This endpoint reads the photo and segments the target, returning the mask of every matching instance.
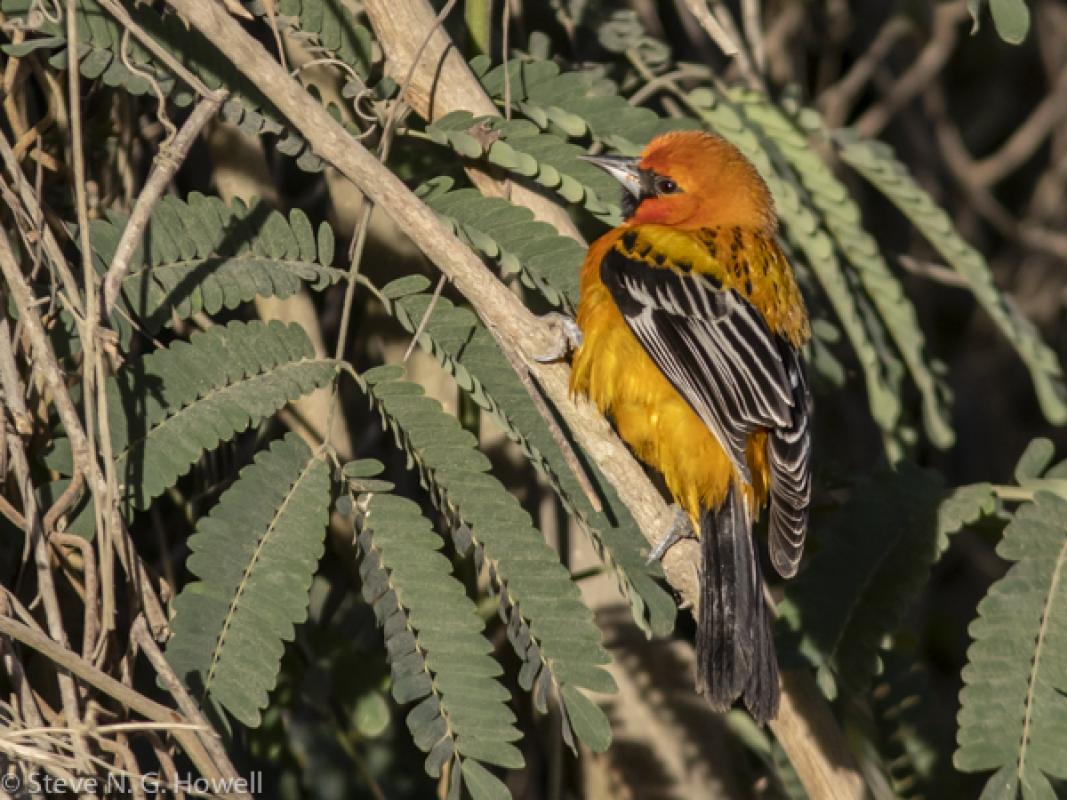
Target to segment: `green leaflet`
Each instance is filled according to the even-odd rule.
[[[321,555],[330,502],[330,469],[297,435],[291,433],[257,456],[253,464],[245,468],[189,539],[191,553],[186,566],[199,579],[187,585],[177,597],[167,657],[177,673],[194,693],[209,696],[244,724],[256,728],[276,681],[285,642],[293,640],[296,625],[305,620],[312,578]]]
[[[482,761],[514,770],[525,765],[520,751],[510,743],[522,738],[506,700],[511,696],[496,679],[503,672],[482,632],[483,625],[462,584],[451,575],[451,562],[438,552],[443,543],[413,501],[387,494],[372,495],[357,540],[362,556],[360,567],[364,598],[372,604],[377,621],[382,628],[393,679],[393,694],[398,703],[417,703],[408,714],[407,724],[416,745],[427,754],[426,773],[437,778],[443,765],[453,758],[453,772],[467,774],[467,763]]]
[[[935,689],[926,670],[921,663],[908,655],[894,651],[883,651],[881,655],[886,667],[871,691],[871,709],[878,736],[879,751],[883,757],[883,765],[895,795],[901,798],[932,798],[961,796],[960,776],[950,769],[945,755],[950,751],[952,731],[943,713],[955,698],[941,696]]]
[[[944,495],[939,477],[903,461],[895,471],[887,470],[867,484],[856,488],[808,568],[795,580],[786,585],[786,599],[779,605],[780,633],[795,644],[800,655],[820,670],[820,681],[833,695],[835,680],[854,692],[864,692],[871,677],[881,671],[879,652],[884,636],[895,631],[927,581],[930,566],[936,561],[948,541],[939,528],[939,506]]]
[[[995,286],[989,267],[981,254],[961,237],[948,216],[918,184],[888,146],[883,143],[860,139],[851,131],[840,131],[834,136],[841,158],[897,206],[941,255],[970,285],[971,291],[1018,353],[1029,370],[1039,402],[1047,419],[1054,424],[1067,423],[1067,393],[1062,368],[1054,351],[1045,344],[1034,327]]]
[[[477,440],[433,399],[425,396],[420,385],[401,380],[404,371],[398,367],[381,367],[362,374],[382,415],[431,488],[436,504],[476,547],[477,563],[486,565],[492,582],[500,589],[501,615],[508,624],[508,637],[523,664],[520,685],[529,690],[538,685],[535,702],[544,713],[543,699],[549,684],[555,687],[568,713],[584,722],[576,731],[587,745],[601,753],[610,742],[610,725],[599,707],[585,699],[574,686],[601,692],[615,692],[615,682],[601,666],[611,660],[600,644],[601,635],[569,574],[516,499],[489,472],[490,463],[477,448]],[[456,542],[461,554],[468,548]]]
[[[870,299],[904,361],[923,399],[924,426],[931,441],[940,448],[952,446],[954,436],[947,408],[948,388],[931,370],[924,354],[925,341],[914,308],[886,263],[875,240],[863,227],[859,206],[851,197],[846,186],[838,180],[800,128],[764,95],[748,91],[738,91],[732,96],[739,102],[745,114],[777,147],[795,172],[848,264],[854,269],[864,291]],[[816,113],[806,108],[800,116],[807,119]]]
[[[124,367],[108,385],[110,426],[119,482],[127,487],[126,514],[145,507],[189,469],[202,455],[302,395],[328,384],[337,373],[337,361],[315,356],[311,342],[299,324],[235,322],[193,334],[189,342],[178,341]]]
[[[255,86],[198,33],[173,13],[161,14],[144,4],[131,5],[125,9],[139,26],[212,90],[225,85],[232,93],[220,112],[223,117],[250,135],[271,134],[278,136],[277,149],[295,159],[300,168],[310,171],[322,170],[323,162],[308,149],[305,141],[286,126]],[[93,0],[78,0],[77,26],[79,47],[82,53],[79,63],[80,73],[88,80],[98,80],[111,87],[121,86],[133,95],[150,95],[154,92],[148,80],[127,68],[120,55],[123,28]],[[189,105],[195,98],[194,92],[153,59],[150,53],[131,36],[127,49],[129,60],[139,71],[151,74],[165,94],[180,106]],[[48,62],[53,68],[64,69],[68,60],[65,21],[53,22],[41,13],[31,17],[40,25],[35,28],[27,25],[27,33],[40,33],[44,39],[30,39],[33,46],[57,51]],[[33,3],[29,0],[0,0],[0,11],[6,19],[28,20]]]
[[[618,93],[613,83],[583,72],[560,72],[559,66],[549,61],[529,61],[510,59],[506,67],[502,65],[490,69],[490,61],[482,56],[472,60],[471,67],[488,93],[499,103],[504,103],[506,76],[510,85],[512,106],[542,129],[552,126],[570,137],[580,137],[589,133],[616,149],[626,153],[635,153],[655,135],[671,130],[695,127],[691,120],[669,120],[660,118],[650,109],[634,106]]]
[[[1013,563],[1007,574],[993,585],[978,607],[978,615],[968,630],[974,639],[963,674],[957,750],[953,762],[958,769],[971,772],[995,769],[982,797],[1016,798],[1020,790],[1025,798],[1055,798],[1049,778],[1067,779],[1067,762],[1063,757],[1063,744],[1067,739],[1067,515],[1067,500],[1049,493],[1038,493],[1033,501],[1020,506],[997,548],[998,555]]]
[[[878,347],[837,258],[834,243],[792,181],[780,176],[766,148],[741,111],[725,99],[707,90],[696,90],[689,95],[690,102],[698,109],[709,126],[740,149],[756,166],[772,193],[778,213],[785,225],[786,236],[803,255],[818,279],[862,367],[872,416],[881,429],[888,434],[896,430],[900,416],[899,386],[894,385],[892,364],[883,365],[893,357]]]
[[[1030,12],[1024,0],[967,0],[967,8],[973,20],[972,35],[979,30],[982,11],[983,6],[988,3],[998,36],[1004,41],[1011,44],[1020,44],[1027,36],[1030,26]]]
[[[174,197],[163,197],[155,208],[141,245],[131,259],[131,271],[123,283],[122,295],[126,308],[154,331],[170,321],[173,313],[182,319],[202,311],[211,315],[261,296],[290,297],[306,284],[319,291],[344,278],[344,271],[331,266],[335,248],[332,228],[323,221],[316,232],[304,212],[293,208],[288,218],[261,203],[248,207],[239,202],[229,205],[216,198],[193,192],[184,202]],[[114,216],[91,223],[91,242],[94,253],[105,266],[110,263],[127,220]]]
[[[537,290],[554,306],[572,311],[577,306],[579,274],[585,251],[575,240],[557,233],[551,225],[534,220],[532,212],[525,208],[513,205],[505,199],[485,197],[472,188],[431,194],[423,199],[433,210],[451,221],[458,234],[482,254],[499,262],[503,276],[519,274],[524,285]]]
[[[579,204],[607,225],[614,226],[621,222],[621,214],[617,202],[620,190],[617,182],[602,170],[580,159],[587,151],[552,134],[539,131],[536,126],[524,120],[511,121],[496,117],[476,117],[466,111],[454,111],[427,126],[426,132],[433,141],[449,147],[466,158],[485,158],[488,162],[554,191],[569,203]]]
[[[614,570],[621,591],[630,602],[634,620],[648,634],[667,635],[673,630],[677,609],[673,600],[654,579],[660,566],[645,564],[648,547],[632,516],[597,470],[590,465],[590,476],[601,494],[607,511],[596,515],[527,392],[489,333],[468,310],[455,308],[446,298],[439,299],[420,337],[419,345],[435,356],[476,403],[491,414],[511,440],[517,443],[534,466],[547,478],[569,512],[575,515],[584,531],[591,536],[600,556]],[[414,331],[428,308],[431,297],[417,293],[426,286],[426,280],[413,284],[403,277],[383,289],[387,308],[408,331]]]
[[[360,79],[364,81],[369,77],[371,71],[382,59],[381,48],[368,29],[357,21],[356,15],[349,6],[327,0],[281,0],[277,4],[277,13],[281,24],[292,28],[295,34],[312,41],[324,54],[337,59],[354,70]],[[266,16],[265,4],[256,2],[252,10],[258,15]]]

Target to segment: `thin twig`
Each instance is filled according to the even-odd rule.
[[[593,485],[585,468],[582,464],[568,438],[556,420],[555,415],[546,403],[541,391],[534,383],[529,369],[514,352],[502,349],[513,370],[523,385],[541,417],[547,422],[549,431],[571,472],[578,482],[595,513],[601,513],[603,506],[599,494]]]
[[[40,227],[42,244],[50,262],[62,281],[65,293],[77,316],[84,316],[84,310],[78,285],[63,253],[52,231],[44,222],[44,215],[33,187],[23,173],[16,156],[1,129],[0,131],[0,155],[16,192],[30,219],[36,221]]]
[[[742,16],[742,22],[746,38],[749,44],[755,69],[761,74],[765,73],[766,63],[766,51],[764,45],[763,31],[761,15],[761,6],[762,0],[742,0],[741,4]]]
[[[1012,134],[996,151],[973,164],[971,176],[975,183],[986,186],[995,184],[1016,170],[1030,158],[1034,152],[1067,115],[1067,67],[1063,67],[1052,89],[1034,109],[1023,123],[1017,126]]]
[[[419,339],[422,335],[441,296],[446,280],[445,274],[440,274],[429,303],[413,333],[410,341],[402,357],[402,362],[406,363],[409,359]]]
[[[148,51],[174,75],[179,78],[200,95],[205,98],[211,97],[213,93],[196,75],[187,68],[172,54],[144,31],[133,19],[123,6],[116,0],[99,0],[99,4],[139,41]]]
[[[684,0],[685,5],[693,16],[724,55],[732,58],[737,56],[741,51],[741,47],[726,31],[708,8],[707,0]]]
[[[78,322],[82,349],[82,376],[81,397],[84,408],[84,424],[88,451],[95,460],[97,423],[107,424],[106,396],[103,391],[105,383],[100,345],[97,336],[99,320],[95,311],[97,307],[98,277],[92,262],[87,199],[87,175],[84,153],[85,146],[82,125],[77,13],[77,0],[66,0],[66,27],[70,65],[67,71],[68,75],[70,126],[70,145],[72,157],[75,206],[78,225],[78,244],[82,262],[85,316]],[[97,641],[98,654],[102,655],[108,633],[113,629],[116,610],[113,550],[114,531],[112,510],[118,499],[117,483],[114,479],[109,437],[105,431],[101,443],[104,447],[105,463],[104,478],[94,492],[95,540],[99,549],[100,587],[102,591],[100,636]]]
[[[882,26],[875,37],[840,80],[825,89],[819,96],[816,101],[829,127],[834,128],[844,123],[854,102],[873,77],[877,68],[882,65],[885,59],[900,40],[915,29],[914,23],[908,18],[902,15],[893,17]]]
[[[154,208],[179,167],[184,161],[201,130],[215,115],[229,94],[226,90],[218,90],[203,99],[190,114],[171,142],[160,149],[153,162],[153,167],[145,184],[140,193],[115,250],[115,254],[104,279],[102,316],[105,320],[110,316],[129,270],[132,257],[141,240]]]
[[[183,717],[176,711],[152,700],[111,677],[68,649],[58,644],[47,636],[9,617],[0,616],[0,633],[39,652],[57,665],[121,704],[149,720],[171,726],[174,737],[182,747],[199,772],[206,777],[219,777],[219,771],[196,735],[200,726]],[[238,797],[251,799],[249,795],[242,794]]]
[[[59,603],[54,584],[48,547],[41,525],[29,464],[21,438],[13,431],[9,431],[5,444],[9,452],[17,483],[23,509],[24,533],[27,542],[32,549],[36,571],[38,594],[44,606],[46,622],[50,636],[62,646],[67,647],[67,638]],[[61,671],[56,676],[67,724],[75,728],[80,726],[81,718],[77,694],[73,681],[69,675]],[[5,397],[22,397],[23,389],[18,376],[2,372],[0,376],[3,381],[2,389]],[[80,761],[86,764],[87,753],[84,742],[80,735],[74,734],[72,740],[72,748]],[[10,338],[0,342],[0,348],[11,349]]]
[[[741,35],[729,11],[720,0],[684,0],[684,4],[723,53],[732,59],[742,77],[751,89],[764,90],[764,82],[758,69],[748,51],[743,45]]]
[[[152,637],[144,616],[138,616],[131,627],[130,632],[131,640],[147,658],[163,685],[172,696],[184,716],[199,728],[199,738],[205,750],[210,754],[220,775],[234,776],[238,774],[224,748],[218,735],[203,715],[199,705],[193,700]]]
[[[5,231],[0,227],[0,268],[30,344],[30,362],[34,372],[49,394],[71,445],[74,467],[84,473],[96,504],[102,508],[105,481],[65,382],[65,374],[59,365],[40,317],[34,296],[25,277],[21,272]],[[158,601],[147,581],[147,574],[129,539],[116,503],[109,509],[112,527],[120,537],[114,544],[127,543],[129,552],[134,553],[134,561],[128,573],[132,579],[142,581],[141,597],[151,624],[165,630],[166,620]]]
[[[875,137],[882,131],[900,109],[926,89],[930,82],[941,70],[954,50],[961,28],[961,24],[968,13],[962,0],[939,5],[934,12],[934,23],[931,38],[908,69],[896,80],[892,88],[881,102],[867,110],[855,123],[856,128],[864,137]]]
[[[21,663],[10,641],[0,638],[0,662],[13,687],[15,695],[18,699],[19,713],[21,717],[36,725],[43,725],[44,721],[38,708],[35,695]],[[8,616],[8,602],[6,594],[0,592],[0,616]]]
[[[350,262],[335,353],[335,360],[343,361],[347,344],[348,333],[356,287],[374,202],[365,192],[350,251]],[[405,105],[403,99],[410,87],[418,65],[433,37],[455,6],[458,0],[449,0],[436,17],[433,24],[422,38],[414,53],[406,75],[400,86],[399,99],[393,103],[384,122],[378,148],[378,158],[382,163],[386,162],[401,114],[401,106]],[[335,381],[332,391],[332,398],[324,431],[324,443],[331,441],[333,423],[336,415],[338,386]]]
[[[50,532],[46,524],[45,530],[49,540],[56,547],[63,545],[78,550],[82,558],[82,571],[84,576],[85,588],[82,639],[82,656],[89,659],[99,634],[99,609],[98,604],[99,581],[93,549],[90,543],[81,537],[57,532]]]

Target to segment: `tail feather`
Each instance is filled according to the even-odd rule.
[[[755,719],[762,724],[776,716],[779,702],[778,670],[770,616],[764,600],[761,569],[750,517],[739,488],[732,486],[723,505],[719,509],[706,512],[701,521],[701,533],[703,564],[702,597],[697,635],[698,687],[715,710],[726,711],[739,696]]]

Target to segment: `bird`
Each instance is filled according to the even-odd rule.
[[[640,460],[660,473],[675,504],[675,520],[649,557],[657,560],[680,538],[696,535],[700,542],[700,605],[696,629],[697,689],[717,712],[728,710],[739,697],[758,724],[775,719],[781,698],[771,614],[763,593],[762,569],[753,524],[763,506],[769,506],[768,538],[770,562],[784,579],[796,575],[803,549],[811,503],[812,405],[802,352],[810,334],[808,315],[794,272],[776,238],[777,220],[771,193],[752,163],[726,139],[701,131],[676,131],[653,138],[638,157],[586,156],[623,184],[623,222],[591,244],[581,270],[577,314],[564,329],[572,350],[571,392],[590,398]]]

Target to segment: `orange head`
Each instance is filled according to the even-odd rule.
[[[723,226],[749,227],[773,231],[777,223],[771,194],[755,168],[736,147],[720,137],[698,131],[678,131],[658,136],[647,145],[639,158],[607,157],[588,157],[589,161],[605,169],[623,184],[625,189],[623,206],[627,224],[661,224],[684,228]]]

